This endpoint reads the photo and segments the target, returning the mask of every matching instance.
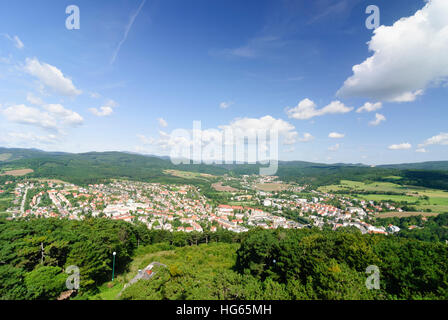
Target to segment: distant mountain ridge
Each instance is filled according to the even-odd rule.
[[[382,165],[378,165],[377,167],[385,168],[389,168],[405,170],[430,170],[439,171],[437,170],[447,171],[448,169],[448,161],[427,161],[429,162],[411,163],[396,164]]]
[[[52,156],[72,156],[76,157],[91,156],[105,156],[113,154],[118,155],[119,154],[161,159],[166,161],[170,161],[170,157],[124,151],[112,151],[98,152],[94,151],[83,153],[53,152],[36,149],[16,148],[10,148],[0,147],[0,162],[8,162],[23,159],[36,158]],[[446,161],[432,161],[413,163],[390,164],[380,165],[376,165],[377,168],[385,168],[405,170],[436,170],[448,171],[448,160]],[[327,167],[331,166],[338,167],[370,167],[372,166],[360,163],[340,163],[328,164],[294,160],[288,161],[280,160],[278,164],[283,166],[304,167]],[[1,155],[11,155],[2,160]],[[246,164],[231,164],[226,166],[242,165],[248,165]],[[225,167],[226,165],[221,165]]]

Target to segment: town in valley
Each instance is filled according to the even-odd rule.
[[[312,189],[309,185],[286,184],[274,176],[244,175],[238,178],[223,177],[221,181],[211,186],[227,196],[226,201],[219,203],[203,194],[200,188],[193,185],[176,185],[116,179],[106,183],[81,186],[57,180],[34,180],[6,181],[2,188],[11,190],[14,196],[11,207],[7,209],[9,219],[26,218],[60,218],[80,220],[90,217],[99,217],[130,222],[140,221],[150,229],[183,232],[214,232],[220,227],[237,233],[245,232],[254,227],[269,229],[285,228],[294,229],[329,226],[334,230],[341,227],[355,227],[363,233],[387,234],[400,232],[400,228],[391,224],[387,227],[374,225],[375,217],[382,213],[405,211],[391,202],[367,200]],[[241,190],[225,184],[230,181],[232,185],[238,184]]]

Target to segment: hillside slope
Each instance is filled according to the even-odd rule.
[[[123,178],[143,180],[149,180],[157,182],[183,182],[187,180],[165,174],[165,170],[170,169],[219,175],[230,174],[228,175],[258,174],[261,164],[191,165],[174,165],[169,159],[160,157],[121,152],[92,152],[80,154],[53,152],[48,152],[32,149],[14,149],[0,148],[0,169],[5,168],[29,168],[35,171],[30,177],[56,178],[75,183],[92,183],[111,178]],[[341,179],[361,181],[387,181],[387,176],[396,176],[400,177],[395,183],[421,186],[448,190],[448,161],[371,167],[360,164],[327,164],[298,161],[279,161],[277,175],[281,180],[316,185],[338,184]]]

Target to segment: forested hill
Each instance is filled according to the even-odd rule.
[[[41,150],[35,149],[28,149],[10,148],[6,148],[0,147],[0,163],[2,163],[11,162],[16,160],[33,158],[40,157],[45,157],[49,156],[60,155],[64,153],[56,152],[46,152]]]
[[[168,169],[196,172],[218,175],[225,175],[258,174],[261,165],[236,164],[224,165],[175,165],[167,158],[120,152],[93,152],[78,154],[55,152],[46,152],[34,149],[16,149],[0,148],[0,174],[7,169],[22,168],[29,168],[35,171],[27,177],[56,178],[75,183],[92,183],[111,178],[124,178],[165,182],[181,182],[181,178],[170,176],[163,172]],[[342,179],[362,181],[387,181],[391,175],[395,177],[393,182],[402,184],[415,185],[448,190],[448,161],[432,162],[372,167],[360,164],[327,164],[298,161],[280,161],[277,173],[281,180],[317,185],[336,184]]]
[[[410,163],[386,165],[377,166],[383,168],[388,168],[406,170],[421,170],[448,171],[448,161],[428,161],[430,162]]]

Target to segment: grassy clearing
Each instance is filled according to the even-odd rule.
[[[139,269],[142,269],[155,260],[148,261],[148,259],[167,254],[174,254],[174,249],[168,244],[162,243],[138,248],[135,253],[132,261],[127,271],[121,274],[116,274],[113,284],[112,281],[105,283],[98,287],[99,293],[88,298],[92,300],[118,300],[118,294],[122,289],[137,273]]]
[[[156,261],[165,264],[169,267],[173,265],[188,265],[189,267],[193,267],[197,270],[203,269],[209,272],[217,272],[223,268],[227,268],[228,269],[232,267],[236,258],[236,251],[239,246],[238,244],[214,243],[202,244],[198,246],[191,246],[156,252],[151,252],[135,258],[131,265],[130,272],[134,275],[141,269],[145,267],[151,262]]]
[[[92,297],[91,298],[91,299],[96,300],[116,300],[119,293],[122,289],[124,285],[124,284],[118,281],[118,278],[117,280],[105,283],[99,287],[98,288],[100,292],[96,295]]]

